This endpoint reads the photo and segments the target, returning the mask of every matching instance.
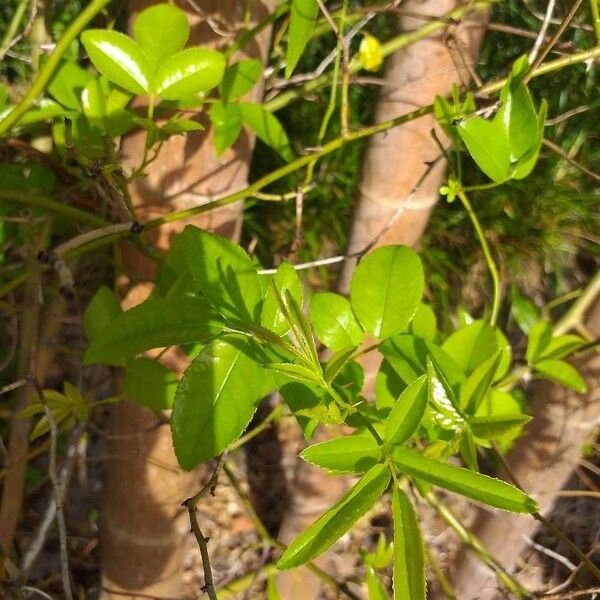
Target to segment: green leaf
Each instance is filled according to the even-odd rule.
[[[357,347],[362,341],[364,333],[353,312],[350,303],[342,295],[326,292],[314,294],[311,299],[309,313],[313,326],[318,337],[324,345],[335,351],[341,350],[348,347]]]
[[[189,119],[177,118],[173,118],[160,128],[160,131],[168,136],[182,134],[192,131],[200,131],[204,129],[203,125],[196,121]]]
[[[537,117],[537,135],[534,143],[528,152],[521,157],[513,168],[511,175],[512,179],[523,179],[531,173],[537,162],[542,143],[547,111],[547,103],[544,99],[541,104],[540,110]]]
[[[59,65],[50,81],[47,89],[51,96],[61,104],[70,109],[79,111],[81,108],[81,104],[80,100],[82,91],[93,78],[90,73],[75,63],[68,61],[62,61]]]
[[[501,123],[487,120],[480,117],[472,117],[461,122],[456,129],[471,155],[479,167],[489,178],[498,183],[506,181],[509,177],[511,161],[511,150],[507,135]]]
[[[443,343],[442,348],[465,372],[470,373],[478,366],[495,354],[500,348],[504,351],[498,371],[498,376],[503,375],[508,369],[510,362],[510,347],[501,333],[482,320],[476,320],[451,334]]]
[[[202,92],[206,92],[217,86],[222,79],[226,63],[223,54],[216,51],[194,46],[181,51],[164,60],[157,71],[155,83],[153,90],[162,98],[166,100],[179,100]]]
[[[144,357],[128,360],[125,376],[123,382],[123,392],[126,398],[132,402],[154,410],[166,410],[171,408],[179,381],[174,373],[155,360]]]
[[[520,294],[517,288],[513,285],[511,292],[511,315],[523,333],[528,334],[533,325],[540,320],[539,311],[536,305],[531,300]]]
[[[83,31],[81,40],[92,62],[98,71],[108,79],[131,93],[144,95],[151,91],[152,83],[152,76],[151,69],[144,53],[137,43],[127,36],[119,32],[106,30],[91,30]]]
[[[90,302],[84,314],[84,328],[89,341],[93,343],[103,337],[112,325],[114,319],[119,316],[123,312],[118,298],[114,291],[103,285],[96,293]]]
[[[305,383],[321,385],[321,379],[319,375],[312,370],[304,366],[293,363],[267,363],[265,368],[284,375],[289,378]]]
[[[93,79],[85,86],[81,93],[81,105],[85,115],[91,123],[102,126],[103,120],[107,113],[105,92],[102,88],[98,79]]]
[[[226,104],[217,102],[211,105],[209,112],[209,117],[214,130],[214,137],[215,147],[218,156],[235,143],[241,132],[243,123],[242,118],[242,112],[238,104]]]
[[[460,405],[466,414],[475,414],[488,392],[494,380],[502,358],[502,350],[498,350],[495,354],[477,367],[465,382],[461,388],[460,395]]]
[[[466,429],[462,431],[462,436],[460,440],[460,454],[463,461],[468,468],[473,471],[478,471],[477,450],[475,440],[470,429]]]
[[[277,563],[278,569],[288,569],[305,563],[315,558],[330,547],[362,516],[371,508],[387,488],[390,478],[389,471],[385,465],[376,465],[371,469],[336,503],[290,544]]]
[[[381,580],[377,575],[373,569],[369,568],[367,571],[367,578],[366,580],[367,584],[368,600],[388,600],[388,598],[385,586]]]
[[[179,463],[185,470],[190,470],[202,462],[211,459],[226,449],[228,445],[240,436],[250,421],[263,392],[264,369],[252,359],[253,349],[247,339],[235,336],[230,336],[212,342],[203,349],[185,372],[175,394],[171,424],[175,452]]]
[[[543,359],[535,362],[534,366],[536,371],[543,374],[547,378],[576,391],[582,394],[587,391],[587,386],[585,380],[573,366],[566,362],[560,360],[550,359]]]
[[[352,308],[360,321],[367,331],[378,338],[387,338],[405,329],[414,315],[419,305],[424,290],[424,277],[421,261],[417,254],[408,247],[396,245],[381,247],[365,257],[357,266],[352,277],[350,295]]]
[[[92,337],[90,346],[84,355],[84,365],[101,362],[118,366],[123,360],[150,349],[174,345],[204,342],[221,329],[218,319],[204,299],[190,297],[170,297],[168,298],[151,298],[144,303],[114,317],[96,337]]]
[[[394,531],[394,553],[393,580],[394,600],[426,600],[425,554],[423,540],[415,510],[410,500],[405,492],[394,486],[392,500],[392,508]]]
[[[541,352],[539,355],[539,359],[561,359],[570,355],[581,347],[586,343],[584,339],[578,335],[566,334],[553,337],[545,348]]]
[[[57,117],[66,116],[69,112],[60,105],[51,100],[46,98],[42,98],[24,115],[19,122],[19,125],[25,126],[45,121]],[[13,106],[3,112],[1,116],[3,118],[15,107]]]
[[[189,225],[175,239],[176,248],[171,248],[182,257],[187,264],[197,288],[201,290],[210,302],[224,314],[245,321],[258,322],[262,299],[262,291],[255,265],[241,247],[219,236]]]
[[[286,78],[290,76],[294,70],[309,40],[315,25],[319,11],[317,0],[291,0],[291,13],[289,31],[287,37],[288,41],[286,57],[286,65],[285,74]]]
[[[301,452],[300,457],[306,461],[332,472],[341,473],[361,473],[368,470],[381,460],[381,448],[370,434],[356,434],[325,441],[311,446]]]
[[[239,61],[228,67],[225,72],[219,88],[220,94],[224,101],[229,102],[234,101],[240,98],[254,87],[261,76],[263,71],[262,61],[254,59]]]
[[[408,386],[398,399],[386,420],[384,438],[386,446],[398,445],[403,444],[412,436],[418,427],[422,419],[427,406],[428,396],[427,375],[423,375]]]
[[[500,95],[501,105],[494,118],[494,122],[503,126],[508,135],[510,145],[511,161],[517,161],[522,157],[536,144],[538,131],[536,114],[532,99],[528,89],[522,81],[515,81],[512,77],[505,85]]]
[[[535,500],[517,488],[503,481],[463,468],[425,458],[416,452],[405,447],[399,447],[394,450],[393,458],[400,470],[409,475],[451,491],[468,497],[487,505],[512,512],[527,513],[536,512],[539,508]]]
[[[267,145],[277,152],[287,161],[292,161],[294,158],[294,153],[287,135],[281,124],[273,114],[265,109],[262,105],[249,103],[240,103],[239,105],[242,111],[243,121],[257,136],[261,140]]]
[[[188,41],[190,31],[190,27],[185,13],[179,7],[164,3],[147,8],[140,13],[134,22],[134,37],[146,55],[150,64],[151,72],[155,74],[160,64],[172,55],[183,49]]]
[[[420,303],[409,327],[409,331],[415,336],[434,343],[437,333],[437,322],[435,314],[432,308],[428,304]]]
[[[326,381],[331,382],[345,366],[358,349],[354,346],[350,346],[334,352],[326,363],[324,370],[324,374]]]
[[[469,419],[469,426],[473,434],[480,439],[491,440],[496,439],[513,431],[520,428],[531,420],[530,416],[522,414],[504,414],[502,415],[473,417]]]
[[[527,349],[526,350],[526,357],[528,364],[533,365],[539,358],[549,345],[552,339],[552,325],[547,321],[543,320],[536,323],[531,328],[529,332]]]
[[[290,263],[284,262],[279,265],[273,278],[269,278],[269,283],[267,287],[262,308],[261,319],[261,324],[265,327],[281,336],[289,332],[290,326],[281,309],[279,298],[285,303],[286,293],[290,293],[300,307],[303,301],[303,292],[302,283],[294,267]]]

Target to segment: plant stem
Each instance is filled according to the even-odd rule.
[[[496,575],[501,584],[518,598],[527,598],[531,596],[515,578],[511,576],[501,564],[487,550],[473,533],[467,529],[447,506],[431,491],[424,495],[425,500],[432,506],[440,516],[455,532],[464,544],[471,548],[483,563],[491,569]]]
[[[7,131],[17,124],[43,92],[59,64],[62,57],[73,41],[85,27],[111,0],[92,0],[64,32],[57,43],[55,49],[49,56],[47,61],[40,70],[30,89],[13,110],[8,113],[0,122],[0,136],[4,135]]]
[[[500,279],[497,267],[495,263],[483,230],[476,214],[473,209],[465,192],[461,191],[458,196],[468,214],[473,225],[481,246],[491,276],[493,287],[493,292],[492,309],[490,319],[490,325],[496,326],[499,311],[501,291],[500,290]]]
[[[241,485],[231,466],[226,461],[223,465],[223,470],[236,492],[248,516],[253,523],[259,535],[265,543],[282,550],[286,550],[286,545],[271,536],[253,506],[251,501]],[[314,573],[322,581],[339,594],[340,592],[352,600],[360,600],[358,596],[351,591],[345,583],[339,582],[333,577],[311,562],[307,562],[305,567]]]
[[[12,41],[16,34],[19,25],[22,19],[29,1],[30,0],[20,0],[19,4],[16,8],[10,23],[0,43],[0,60],[2,60],[10,48]]]
[[[597,44],[600,44],[600,13],[598,5],[598,0],[589,0],[590,9],[592,17],[592,23],[594,30]]]
[[[453,23],[460,20],[467,14],[488,7],[497,0],[478,0],[466,4],[450,11],[438,19],[431,20],[415,32],[403,33],[382,45],[382,53],[385,57],[447,27],[449,23]],[[264,105],[267,110],[277,111],[295,100],[303,98],[309,93],[331,84],[331,75],[323,74],[295,89],[284,91]],[[349,73],[353,74],[363,69],[359,60],[352,60],[348,66]]]
[[[571,550],[582,562],[589,571],[600,581],[600,570],[587,554],[586,554],[554,523],[538,512],[536,512],[531,515],[538,521],[554,536]],[[509,478],[516,487],[523,491],[524,490],[518,479],[495,442],[492,442],[492,449],[494,454],[499,461]]]
[[[88,224],[97,227],[102,227],[108,225],[108,222],[92,213],[89,213],[58,201],[46,196],[27,193],[15,190],[0,189],[0,200],[14,201],[19,203],[46,209],[57,215],[63,216],[72,220]]]
[[[581,324],[587,311],[600,294],[600,269],[592,278],[584,290],[568,311],[557,323],[554,328],[554,335],[560,335],[566,333],[570,330]]]

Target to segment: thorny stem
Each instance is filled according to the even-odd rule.
[[[185,502],[191,525],[191,529],[195,537],[199,547],[202,559],[204,575],[204,584],[203,589],[211,600],[218,600],[212,576],[212,572],[210,564],[210,559],[207,547],[210,538],[204,537],[199,525],[196,513],[197,513],[197,508],[193,504]]]
[[[472,207],[470,202],[464,191],[460,191],[457,195],[462,203],[470,218],[483,251],[484,257],[488,267],[492,281],[493,287],[493,293],[492,306],[490,318],[490,325],[496,326],[500,305],[500,296],[501,294],[499,273],[484,233],[478,218]]]
[[[200,550],[203,565],[204,579],[203,591],[205,591],[211,600],[217,600],[216,590],[214,584],[207,545],[210,539],[204,536],[199,525],[197,514],[197,502],[209,492],[213,496],[217,484],[220,471],[224,461],[223,453],[219,458],[211,476],[205,485],[195,494],[184,501],[182,505],[186,508],[189,518],[191,530],[194,535]]]

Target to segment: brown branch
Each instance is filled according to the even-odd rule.
[[[190,522],[191,531],[195,537],[201,553],[204,575],[204,584],[202,591],[206,592],[211,600],[217,600],[208,550],[208,543],[210,538],[204,536],[199,525],[197,514],[197,502],[208,493],[213,496],[218,482],[219,475],[224,459],[225,455],[223,454],[218,457],[217,462],[211,476],[205,485],[194,495],[185,500],[182,504],[187,510]]]

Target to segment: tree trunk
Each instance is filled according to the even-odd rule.
[[[178,466],[174,455],[169,426],[158,426],[154,413],[128,403],[122,403],[112,409],[109,427],[109,456],[101,535],[103,551],[103,577],[104,599],[134,598],[138,592],[155,596],[180,596],[182,592],[183,539],[190,527],[181,503],[192,491],[198,475],[183,472]],[[254,139],[244,132],[237,143],[219,158],[215,155],[210,133],[195,132],[184,136],[175,136],[165,143],[158,157],[146,170],[147,174],[131,185],[130,193],[140,222],[177,210],[201,204],[211,199],[246,187]],[[232,40],[216,33],[209,24],[214,24],[220,31],[241,22],[247,4],[236,0],[197,0],[203,16],[190,10],[190,4],[182,0],[178,4],[187,11],[192,27],[191,43],[220,48]],[[186,221],[166,225],[151,233],[151,242],[161,249],[167,249],[171,239],[189,223],[217,232],[234,240],[240,239],[242,203],[237,203]],[[120,281],[125,308],[136,305],[147,298],[155,272],[153,263],[130,246],[123,245],[121,251],[125,274]],[[138,132],[122,141],[123,166],[129,168],[139,165],[143,154],[144,136]],[[265,30],[245,48],[244,55],[265,60],[271,31]],[[180,372],[187,366],[182,353],[172,352],[165,358],[170,367]],[[266,2],[252,0],[253,19],[260,20],[268,13]],[[132,17],[141,9],[156,2],[145,0],[135,0],[129,4]],[[250,100],[259,101],[262,92],[259,85],[251,94]],[[205,114],[197,116],[209,129]]]
[[[445,166],[441,160],[433,167],[413,198],[408,195],[439,153],[430,131],[435,125],[434,117],[429,115],[371,138],[365,154],[348,249],[348,254],[361,251],[376,238],[404,205],[404,211],[375,245],[396,244],[416,245],[425,228],[444,176]],[[478,27],[452,26],[450,31],[422,40],[391,56],[386,64],[383,87],[379,97],[375,113],[375,122],[388,120],[432,102],[436,95],[448,95],[453,83],[466,83],[469,78],[468,70],[462,68],[446,42],[449,34],[462,52],[462,57],[471,63],[478,52],[484,29],[486,13],[469,17],[478,23]],[[343,478],[330,476],[302,461],[298,466],[294,488],[290,493],[291,505],[284,518],[279,537],[284,542],[289,542],[310,524],[340,496],[345,486]],[[422,26],[425,20],[416,16],[439,17],[457,5],[453,0],[411,0],[402,4],[402,9],[411,17],[400,17],[398,25],[400,30],[413,30]],[[319,581],[305,569],[281,573],[277,584],[283,598],[307,600],[318,597]],[[364,356],[366,398],[373,397],[373,383],[381,358],[373,352]],[[345,262],[339,282],[339,292],[347,294],[356,259],[350,259]],[[326,556],[320,564],[327,566]],[[320,436],[327,437],[327,432],[321,432]],[[439,138],[444,138],[438,127]]]
[[[506,458],[512,472],[523,488],[539,502],[542,514],[548,514],[552,507],[554,497],[552,493],[562,489],[581,457],[581,450],[587,435],[600,419],[600,388],[597,383],[600,376],[600,358],[597,354],[576,363],[588,382],[589,391],[585,396],[549,382],[540,383],[535,389],[531,406],[532,420],[523,436],[518,439]],[[527,515],[516,515],[504,512],[479,510],[474,524],[471,529],[493,556],[497,558],[510,572],[521,554],[528,546],[525,537],[533,538],[539,523]],[[457,597],[463,600],[498,600],[505,597],[498,589],[495,576],[464,547],[459,554],[453,570],[453,584]],[[591,309],[585,326],[594,339],[600,335],[600,301]],[[594,542],[595,528],[588,521],[590,539]],[[501,472],[500,477],[510,480],[506,473]],[[446,596],[438,594],[439,600]],[[580,547],[586,553],[588,548]]]

